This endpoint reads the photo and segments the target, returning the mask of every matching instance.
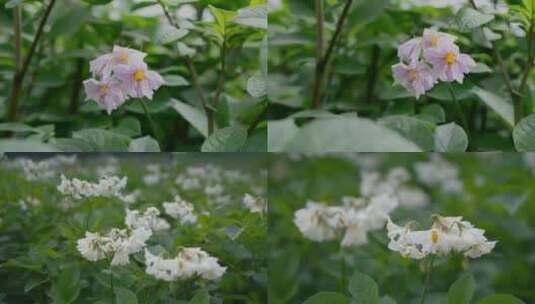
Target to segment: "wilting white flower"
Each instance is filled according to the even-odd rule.
[[[267,212],[267,200],[260,196],[256,197],[248,193],[246,193],[243,198],[243,204],[253,213],[263,213]]]
[[[157,231],[166,230],[170,228],[169,224],[166,220],[159,217],[160,212],[157,208],[153,207],[148,207],[142,215],[139,210],[132,210],[126,209],[125,223],[128,227],[132,229],[143,228],[153,231]]]
[[[435,216],[433,224],[429,230],[413,231],[409,226],[401,227],[395,224],[389,219],[387,225],[388,237],[390,238],[389,249],[398,252],[403,256],[415,259],[421,259],[429,255],[448,255],[452,253],[459,253],[467,257],[476,258],[488,253],[495,247],[496,241],[488,241],[484,235],[484,230],[476,228],[469,222],[462,220],[462,217],[449,217]]]
[[[172,259],[165,259],[159,256],[151,254],[149,250],[145,249],[145,253],[146,273],[151,275],[159,279],[167,281],[174,281],[180,279],[186,279],[198,276],[206,280],[217,280],[226,272],[226,268],[220,265],[217,258],[211,256],[200,248],[183,248],[178,255],[178,256]]]
[[[71,180],[62,175],[61,176],[61,183],[58,185],[57,190],[66,195],[70,195],[77,199],[93,197],[121,197],[121,191],[126,187],[127,177],[120,178],[115,176],[101,178],[98,183],[92,183],[74,178]]]
[[[123,194],[119,195],[119,199],[128,205],[134,204],[138,199],[141,194],[141,190],[137,189],[136,190],[132,192],[127,194]]]
[[[308,239],[319,242],[333,239],[336,237],[335,228],[329,225],[327,209],[329,208],[325,204],[309,201],[305,208],[295,211],[294,223],[303,235]]]
[[[177,194],[172,202],[164,202],[163,205],[166,214],[167,214],[175,219],[179,219],[181,224],[195,224],[197,221],[197,216],[194,212],[194,207],[191,203],[184,200]]]
[[[414,167],[418,180],[424,184],[432,187],[439,186],[443,192],[454,194],[460,194],[463,190],[463,185],[459,177],[459,168],[443,159],[442,157],[437,154],[432,154],[430,162],[417,162]]]
[[[77,241],[77,248],[84,258],[90,261],[97,261],[106,258],[112,258],[111,265],[125,265],[129,263],[129,257],[130,255],[141,251],[145,246],[146,241],[151,237],[152,233],[150,230],[144,228],[132,229],[122,229],[112,228],[109,233],[103,236],[97,233],[86,232],[85,237]]]

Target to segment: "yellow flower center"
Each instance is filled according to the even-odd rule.
[[[445,63],[449,65],[450,65],[454,64],[457,60],[457,54],[456,54],[452,52],[448,52],[445,56],[444,59]]]
[[[121,52],[119,56],[119,61],[122,63],[128,63],[128,53],[126,52]]]
[[[413,69],[412,69],[408,71],[408,73],[410,80],[416,80],[418,78],[418,74],[417,70]]]
[[[109,86],[105,84],[103,85],[101,85],[100,89],[100,93],[103,95],[107,93],[109,90]]]
[[[135,71],[134,76],[134,80],[139,81],[144,80],[145,78],[145,71],[141,69],[139,69]]]
[[[439,38],[438,36],[434,35],[433,34],[430,38],[430,43],[431,47],[435,47],[438,46]]]
[[[431,240],[433,244],[436,244],[438,242],[439,236],[437,231],[433,230],[431,233]]]

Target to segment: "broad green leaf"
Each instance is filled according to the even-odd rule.
[[[494,16],[489,14],[485,14],[481,12],[470,7],[466,6],[459,11],[455,17],[455,20],[460,30],[464,32],[467,32],[480,27],[488,23],[494,19]]]
[[[37,133],[41,132],[41,130],[27,125],[22,123],[12,122],[14,123],[0,123],[0,132],[4,131],[15,132],[28,132]]]
[[[282,119],[284,120],[268,121],[268,152],[283,152],[284,148],[290,141],[298,132],[299,130],[295,123],[294,119]]]
[[[452,284],[449,290],[448,295],[448,304],[470,304],[471,300],[473,297],[475,290],[475,282],[472,274],[464,274],[456,281]]]
[[[493,93],[478,87],[474,87],[473,91],[485,105],[498,114],[510,127],[514,126],[514,116],[513,107],[511,103],[504,98]]]
[[[171,105],[179,114],[204,136],[206,137],[208,136],[208,132],[207,119],[204,113],[200,110],[188,104],[181,102],[177,100],[173,100]]]
[[[437,124],[444,123],[446,120],[446,115],[444,110],[440,105],[436,104],[430,104],[421,109],[420,113],[417,116],[419,119],[431,122],[432,123]]]
[[[123,119],[122,119],[117,126],[110,130],[116,133],[122,134],[129,137],[136,137],[141,135],[141,125],[138,119],[134,117],[127,117]]]
[[[76,139],[80,139],[88,143],[91,147],[92,151],[105,152],[126,152],[128,149],[128,145],[131,140],[129,137],[103,129],[95,129],[86,129],[74,132],[72,138]]]
[[[257,131],[253,132],[253,134],[248,137],[246,142],[242,148],[241,147],[240,151],[245,152],[267,152],[267,141],[268,135],[267,128],[262,128]]]
[[[233,126],[217,130],[206,139],[201,148],[201,152],[235,152],[239,150],[245,143],[247,139],[247,131],[244,127],[238,126]]]
[[[253,76],[248,79],[247,84],[247,91],[252,97],[259,98],[265,96],[267,93],[267,86],[265,77],[261,76]]]
[[[54,147],[60,151],[65,152],[89,152],[93,151],[92,145],[84,140],[83,139],[71,138],[56,138],[51,141],[52,146]]]
[[[504,294],[496,294],[494,295],[488,296],[484,298],[483,298],[476,302],[478,304],[526,304],[521,300],[512,295]]]
[[[52,145],[45,144],[37,141],[28,140],[11,139],[0,139],[0,153],[11,152],[56,152],[59,150]]]
[[[433,140],[434,135],[433,131],[434,125],[416,118],[407,116],[398,115],[383,118],[378,121],[385,126],[398,132],[402,135],[407,139],[415,143],[424,150],[429,151],[433,150]]]
[[[149,136],[144,136],[146,137],[139,138],[132,140],[128,148],[128,152],[160,152],[160,147],[157,141],[151,137]]]
[[[11,0],[7,2],[6,1],[5,8],[8,9],[9,9],[21,4],[26,0]]]
[[[391,0],[376,0],[372,1],[358,1],[354,7],[351,14],[348,19],[349,26],[363,25],[374,20],[376,18],[382,15],[387,6],[389,5]]]
[[[351,294],[358,304],[379,304],[379,290],[377,285],[375,281],[368,275],[357,272],[355,272],[352,276],[350,280],[348,289]]]
[[[367,119],[357,118],[349,118],[341,117],[330,119],[318,119],[308,124],[301,128],[285,148],[286,151],[318,153],[323,152],[414,152],[423,151],[416,144],[409,141],[397,132],[383,126]]]
[[[388,296],[383,296],[380,301],[380,304],[397,304],[397,302],[395,300]]]
[[[56,303],[67,304],[72,303],[78,298],[80,291],[80,270],[77,264],[72,264],[60,270],[59,277],[53,281],[50,291],[50,296],[54,301]]]
[[[513,130],[513,138],[515,147],[517,151],[522,152],[526,152],[535,151],[535,114],[531,114],[523,119],[517,124]]]
[[[268,5],[255,5],[257,6],[252,6],[241,9],[238,10],[238,15],[232,19],[233,22],[238,24],[252,27],[262,29],[268,29],[268,17],[267,19],[268,11]]]
[[[436,152],[465,152],[468,146],[468,137],[464,130],[459,126],[453,122],[451,123],[439,126],[436,128],[434,136],[434,144]]]
[[[138,302],[136,295],[130,290],[125,288],[118,287],[114,287],[114,290],[117,304],[137,304]]]
[[[303,304],[349,304],[349,300],[348,297],[343,294],[334,292],[319,292],[314,295],[306,300]]]
[[[189,84],[189,82],[183,77],[179,75],[163,75],[163,76],[165,83],[165,84],[163,85],[172,87],[181,86],[188,86]]]
[[[210,304],[210,296],[208,292],[206,291],[202,291],[197,293],[196,294],[189,302],[189,304]]]

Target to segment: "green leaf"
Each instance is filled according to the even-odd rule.
[[[473,297],[475,290],[475,282],[472,274],[464,274],[452,284],[449,290],[448,295],[448,304],[470,304],[471,300]]]
[[[357,272],[355,272],[350,280],[348,289],[351,294],[358,304],[379,304],[379,291],[378,287],[376,283],[370,276]]]
[[[59,277],[53,281],[50,291],[50,296],[54,301],[56,303],[67,304],[72,303],[78,298],[80,291],[80,271],[77,264],[73,264],[68,266],[61,270]]]
[[[459,11],[455,17],[455,20],[460,31],[467,32],[480,27],[488,23],[494,19],[493,15],[481,13],[481,12],[470,7],[466,6]]]
[[[259,98],[265,96],[267,93],[267,85],[265,77],[261,76],[253,76],[248,79],[247,84],[247,91],[252,97]]]
[[[268,5],[257,5],[255,6],[248,7],[238,10],[238,16],[234,17],[232,21],[238,24],[252,27],[262,29],[268,29],[268,17],[267,19],[268,11]]]
[[[380,301],[380,304],[396,304],[396,301],[390,297],[388,296],[383,296]]]
[[[424,107],[417,116],[419,118],[422,120],[428,121],[432,123],[437,124],[444,123],[446,120],[446,115],[444,110],[440,105],[436,104],[431,104]]]
[[[36,141],[30,140],[8,139],[0,139],[0,153],[11,152],[57,152],[58,150],[56,147]]]
[[[137,304],[138,302],[136,295],[131,291],[128,289],[123,288],[119,287],[114,287],[115,295],[117,304]]]
[[[175,87],[178,86],[188,86],[189,84],[189,82],[183,77],[179,75],[163,75],[163,77],[165,81],[165,86]]]
[[[382,15],[387,6],[390,4],[390,0],[375,0],[373,1],[359,1],[354,7],[350,16],[348,20],[349,26],[362,25],[372,21],[378,17]]]
[[[513,106],[507,100],[502,97],[478,87],[474,87],[473,91],[485,105],[498,114],[510,127],[514,126],[514,117]]]
[[[398,132],[407,139],[415,143],[424,150],[429,151],[433,151],[433,139],[434,135],[433,131],[434,125],[409,116],[396,115],[396,116],[385,117],[378,122],[385,126]]]
[[[25,1],[23,0],[11,0],[7,2],[6,1],[5,8],[8,9],[9,9],[21,4]]]
[[[126,117],[119,122],[118,126],[110,130],[110,131],[130,137],[136,137],[141,135],[141,125],[138,119],[134,117]]]
[[[465,152],[468,147],[468,137],[464,130],[459,126],[453,122],[448,124],[442,125],[437,127],[435,131],[434,140],[435,152]]]
[[[86,129],[74,132],[72,138],[82,140],[88,143],[92,150],[92,151],[105,152],[126,152],[128,149],[128,145],[132,139],[123,135],[106,130],[102,129],[93,128],[91,129]]]
[[[516,150],[520,152],[524,152],[535,151],[535,114],[531,114],[523,119],[517,124],[513,130],[513,137],[514,143]]]
[[[239,150],[245,143],[247,139],[247,131],[244,127],[238,126],[233,126],[217,130],[206,139],[201,148],[201,152],[235,152]]]
[[[506,294],[496,294],[494,295],[488,296],[479,300],[476,304],[526,304],[521,300],[519,299],[514,296]]]
[[[306,300],[303,304],[347,304],[349,303],[349,299],[344,294],[333,292],[319,292],[314,295]]]
[[[316,153],[329,152],[417,152],[422,150],[417,145],[407,140],[397,132],[383,126],[367,119],[339,117],[331,119],[318,119],[306,125],[298,131],[285,148],[286,151]]]
[[[253,132],[253,134],[249,136],[246,142],[242,148],[241,147],[240,151],[245,152],[267,152],[267,141],[268,135],[267,128],[264,128],[257,131]]]
[[[290,141],[298,132],[299,130],[295,123],[294,119],[282,119],[284,120],[269,121],[268,126],[268,152],[283,152],[284,148]]]
[[[157,141],[151,137],[149,136],[144,136],[146,137],[138,138],[136,139],[131,142],[128,148],[128,152],[160,152],[160,147]]]
[[[206,291],[202,291],[197,293],[196,294],[189,302],[189,304],[210,304],[210,296],[208,292]]]
[[[177,100],[173,100],[171,104],[172,107],[187,121],[205,137],[208,137],[208,132],[207,119],[204,113],[200,110],[188,104],[181,102]]]

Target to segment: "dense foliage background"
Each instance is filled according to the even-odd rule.
[[[535,147],[529,135],[533,133],[533,104],[531,100],[533,85],[533,28],[534,2],[530,0],[425,1],[413,0],[386,0],[368,1],[335,0],[329,1],[292,0],[284,2],[270,14],[270,100],[272,104],[269,145],[271,151],[323,151],[327,152],[424,151],[454,152],[465,151],[534,151]],[[396,55],[398,46],[411,38],[421,36],[425,28],[433,28],[457,36],[461,51],[472,56],[478,65],[462,84],[453,83],[454,100],[447,84],[440,84],[418,100],[398,84],[394,86],[391,67],[400,61]],[[330,58],[325,64],[319,104],[314,102],[315,82],[318,60],[319,27],[318,2],[323,5],[324,30],[323,49],[324,57],[336,34],[347,3],[351,5],[333,46]],[[527,85],[522,85],[525,76]],[[477,4],[477,11],[471,4]]]
[[[295,211],[305,207],[307,200],[326,202],[333,206],[345,195],[359,197],[360,172],[364,170],[376,170],[384,174],[390,169],[399,166],[406,168],[414,175],[413,165],[419,161],[427,161],[429,154],[399,154],[375,155],[340,155],[276,157],[272,159],[269,181],[270,219],[269,229],[270,263],[269,298],[271,303],[301,303],[319,292],[336,292],[344,295],[355,294],[354,288],[347,286],[353,273],[358,272],[368,275],[376,281],[381,297],[391,297],[380,303],[417,303],[423,288],[426,260],[419,261],[401,257],[398,253],[387,249],[388,240],[385,228],[368,234],[368,245],[340,249],[339,240],[323,242],[314,242],[304,238],[293,222]],[[437,258],[429,290],[430,294],[427,303],[533,303],[535,296],[532,286],[535,248],[533,244],[535,229],[534,197],[531,189],[535,179],[533,167],[524,161],[524,155],[512,154],[449,154],[443,157],[460,169],[459,174],[464,190],[460,195],[448,194],[436,187],[426,187],[413,177],[410,184],[424,188],[431,200],[427,206],[415,208],[398,208],[390,215],[395,223],[405,223],[412,220],[423,224],[420,228],[428,227],[432,213],[447,216],[461,216],[483,230],[489,239],[498,241],[495,249],[489,254],[477,259],[466,260],[460,257]],[[471,302],[447,300],[448,289],[462,274],[471,274],[475,279],[475,294]],[[479,302],[483,297],[494,293],[514,295],[525,302],[504,299],[484,302]],[[348,303],[348,300],[335,301],[330,297],[330,303]]]
[[[267,130],[264,121],[266,105],[264,78],[267,72],[267,43],[265,38],[267,26],[267,11],[262,1],[256,0],[178,0],[146,1],[116,0],[74,0],[62,1],[2,0],[0,4],[0,81],[0,150],[12,152],[46,150],[77,151],[199,151],[208,135],[207,111],[211,113],[217,133],[202,149],[208,151],[265,151]],[[87,101],[81,82],[89,77],[89,61],[111,51],[114,44],[147,52],[146,61],[150,68],[160,73],[168,83],[157,91],[152,101],[144,100],[157,130],[152,130],[150,121],[138,100],[130,100],[109,116],[93,101]],[[21,89],[20,99],[14,115],[10,112],[14,78],[17,68],[15,25],[14,16],[18,7],[21,11],[21,57],[25,60],[29,57],[29,64]],[[51,3],[55,4],[44,24],[42,34],[36,39],[39,25]],[[28,56],[34,43],[36,48],[32,56]],[[166,8],[168,15],[164,14],[162,6]]]
[[[79,159],[74,163],[65,159],[54,158],[46,154],[31,154],[37,166],[18,166],[21,155],[11,155],[0,161],[0,175],[3,182],[0,186],[0,277],[0,303],[190,303],[194,304],[223,303],[266,303],[267,275],[267,219],[265,215],[251,212],[241,203],[245,193],[266,195],[266,173],[260,174],[266,163],[261,156],[232,154],[215,156],[161,154],[131,154],[120,157],[109,155],[79,155]],[[129,177],[125,194],[139,192],[136,201],[127,208],[143,210],[150,206],[157,207],[171,225],[171,229],[153,233],[147,244],[154,254],[167,254],[174,257],[181,246],[199,247],[218,258],[220,264],[228,268],[222,278],[216,281],[204,281],[198,278],[165,282],[145,273],[142,251],[130,257],[130,265],[110,267],[110,259],[94,262],[84,259],[76,247],[76,241],[84,236],[86,230],[104,233],[113,227],[124,228],[126,203],[114,197],[109,198],[101,197],[78,200],[60,193],[57,189],[60,174],[95,182],[104,173]],[[174,180],[189,168],[212,170],[215,165],[234,177],[238,171],[248,177],[245,181],[226,178],[220,180],[224,195],[230,198],[224,203],[206,194],[204,189],[184,190]],[[172,200],[176,193],[193,204],[198,220],[197,224],[181,225],[178,221],[164,215],[162,202]],[[113,274],[113,283],[110,282],[110,269]]]

